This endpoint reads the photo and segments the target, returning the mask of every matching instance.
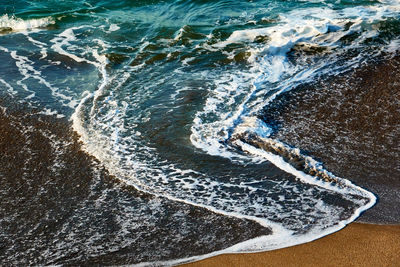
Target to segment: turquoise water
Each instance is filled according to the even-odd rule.
[[[181,247],[187,254],[176,256],[154,251],[154,256],[143,257],[140,250],[136,251],[138,262],[176,260],[211,253],[270,250],[310,241],[340,229],[357,218],[361,212],[373,206],[377,198],[371,193],[355,185],[324,168],[322,163],[305,154],[299,149],[272,138],[275,128],[272,122],[263,121],[263,112],[279,96],[297,87],[325,77],[336,76],[361,65],[368,60],[396,53],[400,45],[399,1],[6,1],[0,8],[0,96],[25,106],[39,114],[66,121],[80,137],[84,151],[95,157],[110,174],[134,189],[171,202],[175,208],[184,205],[205,209],[221,216],[252,221],[267,229],[268,234],[236,244],[232,243],[204,252]],[[136,208],[141,211],[138,221],[152,220],[156,204],[142,204]],[[124,234],[120,233],[120,245],[113,243],[112,250],[117,252],[124,247]],[[71,248],[66,245],[54,254],[61,255]],[[135,212],[135,205],[131,205],[125,216]],[[179,237],[171,235],[164,238],[172,242]],[[214,244],[216,236],[210,236],[208,243]],[[141,231],[151,236],[148,227]],[[141,210],[148,205],[147,213]],[[223,224],[218,228],[224,232]]]

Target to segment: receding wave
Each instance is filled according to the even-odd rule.
[[[183,160],[173,162],[163,146],[171,137],[182,138],[189,133],[153,118],[149,115],[162,116],[160,112],[173,116],[178,113],[180,108],[187,105],[185,95],[197,88],[186,84],[187,70],[195,66],[192,62],[199,60],[194,56],[185,58],[175,72],[154,83],[147,67],[156,63],[148,61],[149,53],[144,49],[156,49],[148,42],[144,43],[130,67],[131,75],[118,77],[119,73],[112,77],[103,71],[103,83],[95,93],[87,94],[73,115],[74,129],[80,134],[88,152],[100,159],[113,174],[140,190],[192,205],[203,207],[218,213],[253,220],[272,230],[271,235],[239,245],[227,251],[253,251],[273,249],[309,241],[339,229],[356,218],[363,211],[374,205],[376,198],[373,194],[331,173],[311,157],[303,155],[300,151],[268,137],[272,130],[271,126],[255,119],[259,111],[274,100],[276,96],[294,88],[319,76],[336,74],[357,66],[360,62],[353,55],[354,49],[372,56],[380,51],[364,51],[364,41],[372,35],[364,25],[381,7],[364,7],[337,11],[317,8],[292,12],[282,17],[280,23],[266,28],[235,31],[225,40],[215,41],[213,35],[197,37],[206,38],[205,42],[196,46],[203,53],[216,54],[222,51],[229,60],[246,50],[248,67],[227,69],[222,72],[206,69],[193,76],[210,89],[209,93],[199,111],[185,119],[187,124],[191,118],[190,141],[196,147],[206,152],[209,158],[220,157],[230,159],[219,164],[230,164],[231,178],[227,180],[212,168],[204,169]],[[139,75],[149,75],[149,79],[143,80],[153,89],[149,91],[136,90],[123,100],[111,93],[110,89],[117,90],[126,86],[132,86]],[[189,27],[183,27],[171,38],[168,49],[181,39]],[[182,146],[170,144],[177,155],[192,157],[194,152],[187,152]],[[160,87],[181,88],[169,96],[158,97]],[[251,177],[244,176],[250,165],[256,163],[259,175]],[[339,44],[346,42],[347,36],[357,34],[351,45],[338,49]],[[363,19],[353,20],[350,15],[363,10]],[[149,97],[157,100],[152,107],[145,106]],[[158,127],[168,127],[168,132],[159,134]],[[167,59],[169,54],[164,54],[159,60]],[[255,43],[261,36],[264,41]],[[174,85],[173,81],[183,81]],[[230,50],[238,44],[239,48]]]
[[[150,200],[138,200],[140,217],[120,214],[122,219],[142,220],[150,225],[154,218],[150,213],[161,205],[163,211],[170,208],[179,222],[189,217],[190,207],[221,218],[229,218],[235,223],[257,225],[257,236],[246,233],[245,238],[232,238],[226,245],[210,246],[207,250],[183,248],[184,253],[171,255],[166,249],[161,256],[151,257],[148,247],[141,252],[137,251],[137,263],[167,265],[189,261],[225,252],[244,252],[276,249],[310,241],[341,229],[375,204],[376,198],[372,193],[350,182],[352,177],[339,177],[320,162],[301,150],[274,138],[279,129],[272,121],[262,120],[263,114],[280,96],[317,80],[340,75],[383,53],[397,53],[400,33],[397,33],[399,7],[396,1],[340,5],[327,1],[318,4],[275,2],[266,7],[249,8],[248,13],[233,13],[226,17],[219,15],[227,6],[211,3],[204,4],[155,2],[122,9],[104,0],[104,8],[87,4],[91,12],[76,11],[59,23],[59,28],[50,32],[29,30],[42,28],[55,23],[51,18],[25,20],[5,15],[0,18],[0,28],[17,34],[5,35],[13,41],[0,44],[0,59],[10,67],[8,72],[1,69],[0,85],[9,96],[38,110],[43,114],[69,118],[74,131],[79,134],[83,149],[105,167],[108,173],[136,192],[143,192]],[[176,241],[172,235],[164,238],[182,247],[184,232],[180,232]],[[110,189],[99,197],[110,198],[119,192]],[[27,50],[16,47],[13,38],[27,45]],[[208,234],[201,244],[214,242]],[[118,207],[124,210],[124,203],[117,201]],[[144,236],[148,228],[138,228]],[[169,226],[175,229],[171,220],[167,220]],[[184,19],[176,14],[188,14]],[[135,210],[135,206],[129,206],[129,212]],[[127,247],[135,243],[130,238]],[[124,225],[120,233],[128,228]],[[117,245],[110,248],[118,250]]]

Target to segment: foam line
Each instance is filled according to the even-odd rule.
[[[280,23],[266,28],[235,31],[226,39],[211,45],[207,44],[195,47],[228,53],[226,48],[235,43],[244,44],[251,55],[247,61],[249,67],[221,73],[208,72],[207,79],[214,81],[202,110],[196,114],[192,124],[190,140],[194,146],[209,154],[229,158],[236,162],[247,164],[249,159],[262,159],[267,160],[282,170],[296,177],[300,185],[312,185],[308,190],[296,192],[289,184],[277,184],[285,197],[292,188],[298,201],[329,217],[325,220],[315,216],[320,224],[315,223],[307,234],[297,234],[284,225],[272,220],[270,212],[278,212],[281,207],[272,200],[266,202],[250,199],[250,192],[247,199],[229,199],[223,195],[235,191],[252,192],[254,197],[268,197],[267,189],[251,185],[252,180],[247,184],[222,183],[206,174],[183,170],[165,160],[159,160],[156,149],[141,143],[135,128],[139,119],[126,116],[128,107],[106,90],[113,85],[118,76],[110,77],[105,67],[107,63],[105,58],[93,52],[96,61],[90,61],[70,53],[63,47],[68,46],[75,40],[74,27],[65,31],[53,41],[53,49],[79,62],[86,62],[97,67],[102,77],[96,91],[85,95],[72,116],[73,127],[80,135],[86,151],[100,160],[112,174],[139,190],[157,196],[203,208],[223,215],[252,220],[272,230],[272,234],[243,242],[226,249],[209,254],[173,261],[145,263],[139,264],[144,266],[159,265],[173,265],[225,253],[249,252],[270,250],[308,242],[339,230],[359,216],[361,212],[375,205],[376,198],[373,194],[323,169],[322,164],[300,153],[299,149],[292,148],[276,140],[270,139],[272,127],[256,119],[256,115],[279,95],[291,90],[301,83],[311,81],[319,75],[333,75],[359,65],[361,55],[353,57],[341,66],[337,61],[349,50],[362,47],[365,40],[376,35],[377,31],[365,31],[362,26],[387,16],[396,16],[397,8],[393,6],[376,5],[336,10],[325,8],[313,8],[297,10],[280,16]],[[274,149],[302,158],[305,168],[298,169],[283,155],[266,151],[234,136],[245,133],[251,133]],[[338,215],[340,207],[326,204],[321,200],[313,199],[306,203],[306,198],[319,197],[319,193],[337,195],[352,202],[353,213],[344,219]],[[324,59],[318,62],[318,55],[300,57],[293,64],[287,55],[301,44],[324,52]],[[137,103],[135,97],[149,99],[152,95],[148,92],[141,94],[134,92],[130,104],[139,110],[137,118],[143,119],[145,113]],[[359,36],[353,43],[339,50],[342,38],[354,33]],[[311,169],[329,176],[327,183],[310,173]],[[268,38],[264,46],[253,44],[259,35]],[[175,39],[181,38],[184,28],[175,34]],[[139,52],[150,43],[144,42]],[[301,209],[288,209],[296,214]],[[247,205],[257,211],[246,210]],[[237,147],[247,153],[238,153]],[[271,210],[262,204],[271,204]],[[304,59],[316,60],[311,64]],[[362,14],[355,20],[354,14]],[[323,225],[328,219],[331,224]],[[182,64],[188,64],[187,58]],[[195,191],[198,186],[204,188]]]
[[[17,91],[8,83],[4,80],[0,78],[0,83],[1,83],[7,87],[8,91],[11,95],[16,95],[17,93]]]
[[[85,58],[76,55],[66,51],[62,46],[73,47],[70,42],[76,40],[75,33],[74,35],[74,30],[78,30],[84,28],[94,28],[91,26],[83,25],[81,26],[69,28],[64,31],[58,35],[58,36],[51,40],[53,44],[51,47],[53,50],[60,54],[68,57],[72,59],[77,62],[85,62],[94,66],[98,67],[102,66],[98,63],[100,62],[91,61]]]

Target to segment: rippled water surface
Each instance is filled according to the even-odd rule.
[[[77,264],[92,263],[115,264],[135,263],[165,265],[194,260],[219,253],[269,250],[307,242],[341,229],[375,204],[384,187],[391,187],[391,198],[398,194],[397,180],[373,178],[391,169],[396,176],[399,165],[377,147],[391,147],[388,152],[398,157],[398,126],[394,117],[388,116],[388,131],[362,131],[360,139],[350,131],[343,132],[340,125],[347,122],[330,115],[351,119],[354,108],[341,108],[328,104],[338,102],[368,109],[366,114],[396,114],[400,111],[398,94],[382,99],[383,105],[368,105],[368,95],[377,100],[380,91],[397,92],[399,82],[395,79],[398,63],[396,56],[400,43],[400,3],[396,1],[47,1],[6,1],[0,8],[0,85],[2,132],[1,205],[0,251],[6,256],[1,260],[11,264]],[[342,154],[334,151],[341,142],[331,142],[326,133],[343,138],[350,145],[370,141],[377,146],[370,155],[362,146],[342,147],[342,152],[359,154],[354,165],[348,160],[338,161]],[[352,81],[379,74],[380,69],[389,72],[390,90],[375,79],[359,84]],[[397,216],[373,215],[374,222],[399,222]],[[362,164],[367,161],[380,163],[369,169]],[[375,82],[383,87],[368,87]],[[378,134],[389,138],[372,138]],[[11,207],[4,203],[18,203]],[[367,182],[360,178],[365,173]],[[361,183],[365,189],[352,182]]]

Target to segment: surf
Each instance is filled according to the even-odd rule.
[[[365,59],[379,57],[383,51],[394,51],[398,41],[387,32],[391,24],[396,25],[399,10],[397,1],[381,1],[361,4],[337,5],[328,1],[318,3],[267,3],[262,6],[249,4],[247,13],[235,9],[226,16],[219,15],[226,7],[221,3],[211,3],[198,6],[193,3],[157,3],[134,6],[120,10],[106,1],[103,6],[75,7],[42,19],[33,18],[23,19],[10,15],[0,16],[0,28],[5,29],[4,42],[0,46],[0,57],[12,67],[14,77],[0,76],[0,83],[10,95],[28,103],[48,116],[66,117],[79,137],[85,152],[96,158],[111,175],[134,189],[175,204],[194,206],[226,217],[253,221],[269,231],[268,235],[261,236],[203,255],[194,255],[181,259],[140,263],[144,265],[160,264],[165,265],[182,263],[223,253],[266,251],[308,242],[339,230],[356,219],[362,212],[372,207],[377,200],[374,194],[350,182],[351,177],[339,177],[307,153],[273,137],[279,128],[263,114],[281,95],[325,77],[338,76],[362,65]],[[27,43],[28,50],[15,47],[13,38]],[[187,10],[187,17],[175,17],[182,10]],[[203,16],[212,10],[213,16]],[[197,13],[193,7],[202,8]],[[150,24],[148,17],[155,18]]]

